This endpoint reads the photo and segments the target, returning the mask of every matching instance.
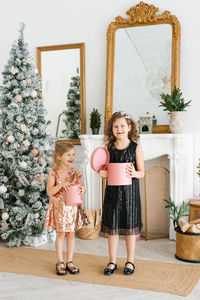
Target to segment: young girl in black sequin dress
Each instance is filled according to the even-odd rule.
[[[132,185],[114,186],[106,186],[104,202],[103,206],[101,232],[108,233],[109,262],[107,266],[104,270],[104,275],[112,275],[117,268],[117,257],[116,257],[119,235],[122,234],[126,236],[127,261],[124,268],[124,275],[132,275],[135,269],[134,262],[134,256],[136,239],[136,235],[139,234],[142,227],[141,214],[141,208],[139,186],[139,178],[144,177],[144,161],[143,152],[141,146],[137,143],[138,137],[136,125],[129,115],[123,112],[115,112],[112,116],[108,123],[105,134],[105,142],[110,155],[110,163],[121,163],[130,162],[131,166],[127,168],[127,176],[132,177]],[[102,178],[107,178],[107,171],[102,171],[99,173]]]

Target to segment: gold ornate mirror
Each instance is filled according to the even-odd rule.
[[[169,93],[173,90],[174,86],[179,87],[180,67],[180,24],[176,17],[168,11],[158,14],[159,9],[152,5],[142,2],[131,8],[126,12],[129,18],[124,18],[120,16],[116,17],[114,22],[109,25],[107,32],[107,62],[106,85],[105,118],[105,123],[108,121],[114,111],[124,110],[130,113],[137,122],[140,115],[149,112],[156,117],[158,125],[153,126],[153,132],[167,132],[166,130],[169,120],[166,112],[163,112],[159,105],[161,100],[160,93]]]
[[[47,110],[47,120],[51,121],[49,128],[52,134],[56,139],[58,141],[65,141],[67,140],[75,144],[80,144],[80,141],[78,137],[81,134],[86,133],[85,99],[85,43],[80,43],[78,44],[73,44],[50,46],[37,47],[36,51],[37,59],[37,66],[41,79],[43,97],[45,106]]]

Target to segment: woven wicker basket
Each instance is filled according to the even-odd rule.
[[[99,235],[101,224],[101,211],[100,207],[97,211],[93,209],[84,210],[87,216],[90,223],[90,224],[85,227],[78,230],[78,236],[83,239],[95,239],[99,237]]]
[[[191,262],[200,263],[200,234],[198,233],[191,233],[187,232],[183,233],[183,232],[176,231],[176,253],[175,257],[180,260],[188,262]]]

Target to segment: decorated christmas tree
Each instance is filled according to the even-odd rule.
[[[68,110],[64,111],[65,119],[63,119],[63,123],[64,122],[66,127],[62,132],[63,134],[69,138],[77,139],[79,136],[81,132],[80,127],[81,129],[81,115],[80,94],[80,80],[79,71],[77,68],[77,75],[71,78],[72,81],[71,81],[69,90],[67,96],[67,100],[66,104]]]
[[[42,99],[39,79],[37,70],[34,65],[27,49],[27,45],[24,41],[24,24],[21,24],[18,40],[14,41],[12,45],[8,62],[3,73],[3,83],[1,87],[0,102],[0,144],[1,148],[0,155],[0,232],[2,239],[9,239],[8,247],[22,245],[25,237],[30,236],[38,236],[42,231],[47,207],[49,199],[45,191],[45,183],[50,167],[51,155],[53,142],[48,132],[48,123],[45,119],[45,111]]]

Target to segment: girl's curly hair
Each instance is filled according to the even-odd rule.
[[[55,149],[52,154],[52,163],[51,167],[53,168],[57,168],[59,164],[59,161],[57,157],[58,155],[62,156],[65,152],[67,152],[72,149],[74,149],[74,145],[72,143],[66,142],[59,142],[55,144]]]
[[[115,112],[111,117],[107,124],[105,131],[105,135],[104,140],[107,147],[113,147],[116,140],[115,136],[113,134],[113,130],[112,132],[113,127],[113,123],[118,119],[123,118],[126,120],[127,124],[131,126],[131,130],[129,131],[128,136],[129,139],[134,141],[138,141],[139,137],[138,132],[136,127],[136,123],[134,121],[127,113],[121,112]]]

